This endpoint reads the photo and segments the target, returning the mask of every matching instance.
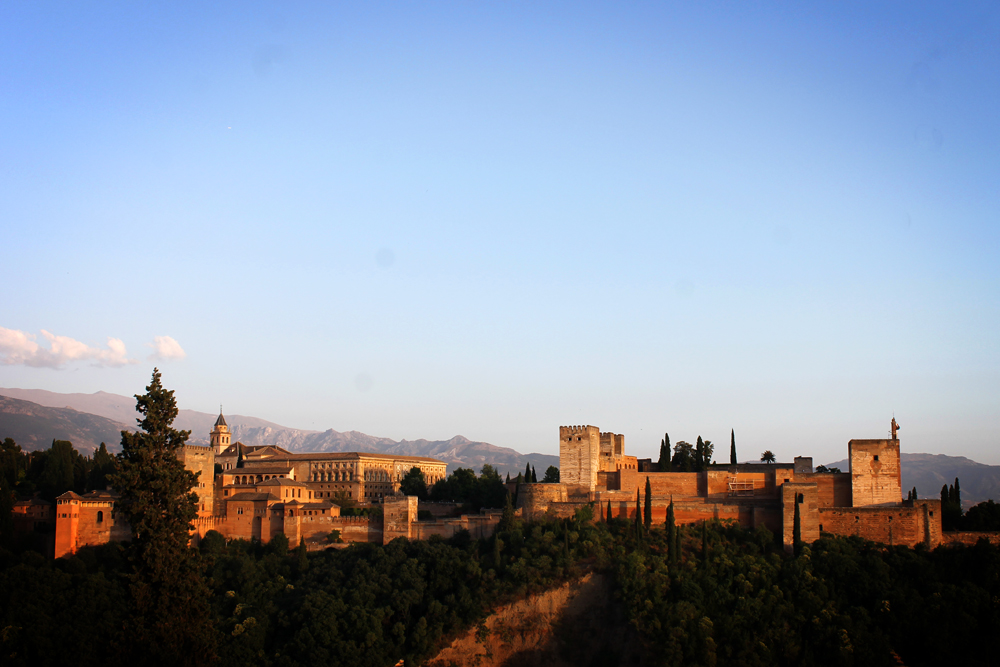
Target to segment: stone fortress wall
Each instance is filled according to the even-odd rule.
[[[793,463],[752,463],[713,466],[708,470],[694,473],[674,472],[640,472],[634,458],[624,454],[624,435],[602,432],[595,426],[560,426],[560,467],[563,483],[521,485],[516,504],[526,517],[569,516],[584,505],[593,504],[600,516],[635,518],[637,507],[644,505],[647,479],[651,488],[652,522],[664,523],[669,505],[674,504],[676,522],[682,524],[711,519],[728,519],[750,529],[762,525],[779,535],[788,549],[792,547],[796,505],[799,516],[802,541],[813,542],[822,534],[855,535],[890,544],[937,546],[942,540],[940,500],[902,501],[899,439],[851,440],[848,444],[850,471],[842,473],[814,473],[810,457],[797,457]],[[595,453],[598,459],[598,475],[591,474]],[[893,419],[893,436],[897,427]]]

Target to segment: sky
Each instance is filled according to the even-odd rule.
[[[885,438],[895,414],[903,452],[943,453],[1000,465],[1000,7],[995,3],[497,3],[51,3],[0,3],[0,386],[75,392],[142,393],[155,365],[183,408],[251,415],[296,428],[350,430],[397,439],[468,437],[527,452],[558,453],[558,426],[588,423],[626,436],[626,453],[655,458],[661,440],[712,439],[723,461],[734,430],[740,460],[755,460],[768,448],[781,460],[812,455],[818,464],[845,458],[850,438]]]

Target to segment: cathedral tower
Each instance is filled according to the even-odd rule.
[[[210,445],[214,450],[216,455],[221,455],[230,445],[230,439],[231,435],[228,426],[224,417],[220,409],[220,413],[210,434]]]

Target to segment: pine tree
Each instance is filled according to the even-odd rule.
[[[645,488],[644,511],[644,526],[647,532],[651,528],[652,505],[652,497],[650,480],[647,475]]]
[[[533,483],[537,483],[537,477],[534,466],[532,466],[531,469],[531,482]]]
[[[178,413],[173,392],[162,388],[160,372],[155,368],[146,395],[136,395],[139,431],[122,433],[122,450],[110,482],[120,495],[116,507],[131,527],[133,538],[128,548],[130,612],[124,628],[123,647],[127,660],[153,665],[208,664],[215,660],[216,637],[209,615],[209,591],[199,571],[195,553],[188,546],[190,525],[196,515],[197,495],[192,492],[198,477],[186,469],[178,456],[191,432],[174,430],[171,426]]]
[[[730,461],[731,465],[737,465],[737,457],[734,428],[731,432],[731,442]]]

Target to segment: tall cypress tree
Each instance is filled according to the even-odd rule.
[[[699,435],[696,442],[695,463],[694,471],[698,472],[704,469],[704,443],[702,437]]]
[[[650,529],[651,525],[652,505],[652,497],[650,480],[647,475],[645,488],[644,511],[644,526],[647,531]]]
[[[956,476],[954,484],[954,502],[958,507],[961,512],[961,496],[959,478]]]
[[[666,470],[661,466],[661,472],[672,472],[673,468],[672,459],[672,448],[668,433],[665,433],[664,442],[664,450],[666,461]]]
[[[612,516],[612,509],[611,502],[612,501],[608,500],[607,507],[606,522],[610,523]]]
[[[532,466],[531,469],[531,482],[533,483],[537,483],[537,477],[536,472],[534,466]]]
[[[637,539],[641,539],[642,535],[643,522],[642,511],[642,507],[640,503],[640,492],[637,488],[636,505],[636,511],[634,525]]]
[[[122,431],[122,451],[110,480],[120,496],[115,506],[131,526],[133,538],[128,547],[129,611],[121,645],[126,660],[155,665],[186,665],[209,664],[215,660],[216,637],[209,614],[209,591],[199,571],[195,552],[188,547],[190,525],[196,516],[197,496],[192,490],[197,482],[197,475],[187,470],[178,457],[191,432],[172,429],[172,424],[178,413],[173,393],[163,388],[159,371],[155,368],[146,395],[136,395],[139,432]]]
[[[801,552],[801,527],[800,504],[797,498],[796,499],[794,507],[793,526],[793,551],[796,556]]]
[[[675,520],[674,505],[671,496],[667,511],[666,528],[667,534],[668,556],[669,561],[672,565],[678,561],[677,532]]]
[[[524,483],[532,483],[531,474],[531,468],[530,463],[526,463],[526,468],[524,474]]]
[[[735,434],[733,428],[731,431],[731,444],[730,461],[731,465],[737,465],[737,456],[735,440]]]

